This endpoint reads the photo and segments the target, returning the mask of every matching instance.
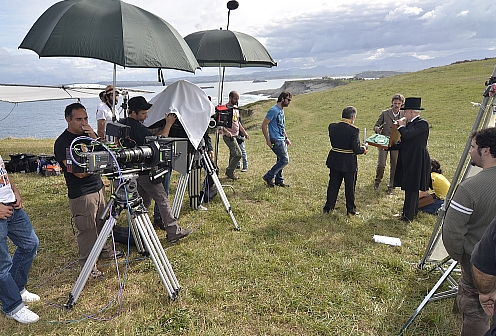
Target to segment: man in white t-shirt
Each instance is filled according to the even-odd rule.
[[[23,303],[37,301],[41,298],[33,293],[28,292],[25,287],[33,260],[36,255],[39,244],[39,241],[33,229],[29,218],[22,208],[22,202],[20,192],[10,180],[6,170],[4,162],[0,155],[0,301],[2,305],[2,311],[6,314],[7,318],[13,319],[21,323],[32,323],[39,320],[39,316],[27,308]],[[10,255],[7,237],[11,240],[13,244],[17,247],[13,257]]]
[[[108,122],[112,122],[113,117],[112,112],[112,99],[114,87],[112,85],[108,85],[105,90],[105,93],[102,102],[98,105],[96,114],[97,126],[97,133],[100,139],[105,139],[106,131],[106,126]],[[119,97],[119,91],[115,90],[115,106],[117,106]],[[116,119],[118,120],[120,116],[116,115]]]

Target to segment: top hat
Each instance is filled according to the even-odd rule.
[[[407,97],[405,100],[404,106],[400,108],[402,109],[400,110],[424,110],[424,108],[421,108],[421,98],[419,97]]]
[[[129,98],[128,104],[129,110],[132,111],[149,110],[152,106],[152,104],[148,103],[144,97],[142,96],[138,96],[130,99]]]

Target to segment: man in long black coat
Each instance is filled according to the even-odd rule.
[[[421,106],[421,98],[410,97],[405,99],[404,107],[400,108],[405,111],[405,120],[398,120],[398,130],[401,135],[401,142],[397,145],[391,147],[399,146],[399,153],[397,165],[395,173],[394,186],[399,187],[405,191],[405,197],[402,214],[399,219],[408,222],[413,220],[418,211],[419,190],[425,191],[429,189],[430,175],[430,157],[427,148],[427,142],[429,134],[429,123],[420,117],[420,110],[424,110]]]
[[[346,207],[348,216],[357,214],[355,203],[355,194],[356,176],[358,167],[356,154],[363,154],[367,152],[367,145],[361,146],[359,138],[359,129],[354,124],[356,117],[357,110],[352,106],[348,106],[343,110],[341,122],[330,124],[328,128],[331,145],[331,149],[327,158],[326,164],[330,171],[330,178],[327,190],[327,198],[326,203],[323,209],[324,213],[328,213],[334,209],[338,193],[343,179],[345,182],[345,187]]]

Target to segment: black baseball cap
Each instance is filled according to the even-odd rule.
[[[129,109],[129,110],[133,111],[148,110],[152,107],[152,104],[148,103],[146,100],[143,96],[138,96],[136,97],[130,98],[128,103]]]

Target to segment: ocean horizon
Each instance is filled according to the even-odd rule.
[[[67,126],[64,116],[64,110],[67,105],[77,101],[77,99],[65,99],[63,100],[44,101],[14,104],[5,102],[0,102],[0,139],[4,139],[9,137],[16,138],[24,138],[45,139],[56,138],[64,131]],[[224,82],[222,104],[228,102],[228,95],[230,91],[235,90],[240,94],[239,106],[243,106],[260,100],[269,99],[269,97],[261,95],[254,95],[244,94],[247,92],[259,90],[276,89],[280,88],[285,82],[293,79],[276,79],[263,82],[243,81]],[[95,98],[85,99],[81,99],[81,103],[85,106],[88,113],[89,121],[90,125],[96,130],[96,109],[100,101],[97,95]],[[207,95],[211,96],[214,104],[218,103],[218,82],[202,83],[197,85],[203,88]],[[148,87],[138,87],[134,88],[152,91],[154,93],[130,93],[130,97],[139,95],[143,95],[148,101],[166,88],[159,86],[150,86]],[[122,105],[122,100],[119,100],[118,106]]]

